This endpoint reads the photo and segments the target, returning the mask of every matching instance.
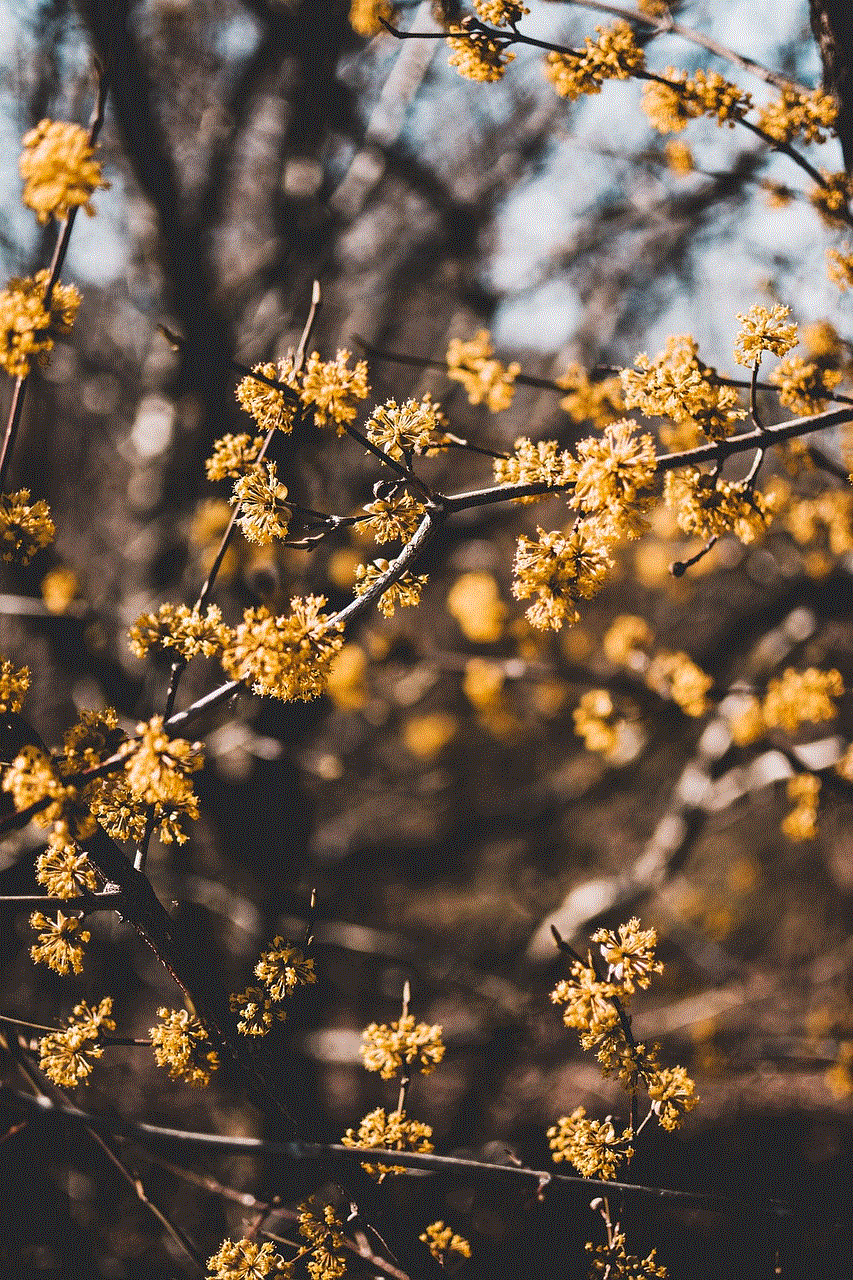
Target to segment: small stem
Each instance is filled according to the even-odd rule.
[[[669,570],[672,576],[676,578],[681,578],[687,571],[690,568],[701,561],[713,548],[719,540],[719,535],[714,535],[695,555],[684,561],[677,561],[672,563]]]
[[[401,1075],[400,1086],[396,1110],[401,1116],[405,1110],[407,1096],[411,1081],[411,1073],[408,1066],[404,1061]],[[410,982],[406,978],[403,987],[401,1006],[401,1022],[408,1017],[411,994]]]

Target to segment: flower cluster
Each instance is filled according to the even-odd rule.
[[[281,505],[286,502],[288,491],[286,486],[278,481],[276,463],[270,462],[265,464],[266,475],[262,469],[252,470],[241,476],[235,481],[231,503],[239,508],[237,523],[247,540],[260,545],[267,545],[277,539],[286,539],[288,528],[288,508]]]
[[[272,1000],[277,1002],[283,1000],[294,992],[298,986],[316,983],[316,976],[313,959],[305,957],[301,950],[278,935],[270,947],[263,952],[255,967],[255,974],[264,984]]]
[[[53,762],[40,747],[25,745],[5,773],[1,787],[12,795],[15,808],[20,811],[34,804],[43,804],[43,808],[33,817],[38,826],[46,828],[55,824],[57,833],[78,838],[91,835],[95,825],[76,787],[64,783]]]
[[[557,440],[544,440],[533,443],[528,437],[520,437],[515,440],[512,453],[506,458],[496,458],[493,462],[493,471],[496,484],[542,484],[551,487],[567,485],[573,478],[576,470],[576,463],[571,453],[560,449]],[[537,497],[527,497],[516,500],[523,504],[537,501]]]
[[[45,268],[32,277],[12,277],[0,294],[0,366],[13,377],[25,377],[29,374],[33,360],[45,365],[56,338],[70,332],[82,297],[74,286],[64,286],[57,282],[51,292],[49,302],[44,301],[49,274]]]
[[[397,540],[408,541],[415,532],[423,517],[425,507],[407,492],[391,499],[378,499],[362,508],[371,518],[363,522],[378,543],[384,543]]]
[[[473,6],[477,15],[483,22],[499,27],[517,23],[525,15],[531,11],[519,0],[473,0]]]
[[[575,363],[571,365],[556,379],[557,385],[567,393],[560,399],[560,407],[576,423],[590,422],[597,427],[602,428],[621,416],[626,406],[622,396],[620,378],[611,376],[593,380],[581,366]]]
[[[829,280],[833,283],[843,292],[853,287],[853,252],[849,243],[844,246],[843,252],[832,248],[827,249],[826,253],[827,263],[827,273]]]
[[[786,355],[798,342],[797,323],[787,323],[787,318],[790,314],[790,308],[776,302],[770,309],[762,304],[753,304],[745,314],[738,313],[737,318],[742,324],[735,340],[734,357],[738,364],[751,368],[757,365],[765,351],[780,357]]]
[[[743,118],[752,106],[751,95],[717,73],[698,70],[693,78],[688,78],[687,73],[668,66],[662,78],[651,81],[643,87],[642,106],[652,126],[661,134],[681,132],[690,120],[704,116],[716,118],[718,124],[733,127],[735,122]]]
[[[472,1254],[471,1245],[467,1240],[456,1233],[440,1219],[428,1225],[423,1233],[419,1235],[419,1240],[428,1245],[431,1255],[442,1265],[448,1252],[455,1252],[465,1258],[470,1258]]]
[[[292,356],[278,360],[278,365],[270,362],[253,365],[253,373],[262,375],[266,381],[246,375],[237,386],[235,394],[239,404],[254,420],[264,434],[276,428],[286,433],[291,431],[295,420],[296,406],[293,396],[287,396],[269,382],[276,382],[294,391],[298,391],[298,379],[295,372]]]
[[[772,495],[763,495],[747,482],[728,481],[713,473],[704,473],[692,467],[680,472],[671,471],[667,473],[664,490],[665,504],[674,512],[680,529],[687,534],[709,540],[732,534],[745,544],[750,544],[764,531],[771,516],[773,507]]]
[[[610,27],[596,26],[597,40],[586,36],[584,50],[568,54],[551,51],[547,56],[544,69],[546,77],[553,85],[559,96],[572,100],[586,94],[590,95],[600,92],[601,85],[607,80],[616,79],[624,80],[645,66],[644,52],[637,42],[633,29],[625,22],[620,20]]]
[[[30,926],[39,931],[37,942],[30,947],[30,954],[35,963],[43,963],[59,974],[64,975],[72,971],[76,974],[82,973],[83,964],[84,944],[91,940],[89,931],[81,928],[82,916],[67,916],[59,909],[56,920],[52,920],[41,912],[34,912],[30,918]]]
[[[587,750],[606,756],[613,755],[618,743],[618,719],[613,701],[606,689],[593,689],[584,694],[572,714],[576,734],[581,737]]]
[[[30,681],[30,670],[25,666],[17,670],[8,659],[1,659],[0,664],[0,714],[16,713],[20,712],[24,697],[29,687]]]
[[[95,1061],[103,1056],[104,1049],[98,1042],[101,1029],[114,1030],[116,1025],[112,1017],[112,998],[105,996],[94,1009],[84,1002],[75,1006],[64,1030],[54,1032],[39,1039],[39,1066],[52,1082],[60,1088],[72,1088],[81,1083],[88,1083]]]
[[[323,692],[332,659],[343,643],[339,624],[321,611],[327,600],[323,595],[291,599],[291,614],[276,617],[263,607],[245,610],[243,621],[232,632],[222,656],[222,665],[231,679],[251,681],[253,691],[263,696],[277,697],[285,701],[314,699]]]
[[[346,1261],[341,1251],[344,1246],[343,1225],[331,1205],[323,1205],[313,1197],[299,1206],[299,1232],[308,1243],[310,1253],[306,1266],[312,1280],[337,1280],[346,1273]]]
[[[808,773],[795,775],[789,779],[786,788],[787,797],[793,806],[781,821],[781,830],[786,837],[793,841],[815,840],[818,833],[817,821],[819,796],[821,788],[820,779]]]
[[[768,727],[784,729],[792,733],[804,722],[818,723],[833,719],[839,714],[835,701],[844,694],[844,685],[841,675],[836,669],[822,670],[811,668],[801,672],[789,667],[780,677],[769,681],[762,708],[763,719]]]
[[[14,561],[26,565],[34,554],[54,541],[56,531],[47,503],[41,500],[31,503],[29,489],[22,489],[16,492],[0,495],[0,555],[5,563]]]
[[[662,430],[663,441],[673,447],[688,447],[695,442],[695,430],[699,430],[712,439],[719,439],[730,433],[736,421],[745,417],[745,411],[737,406],[737,389],[720,384],[713,369],[703,364],[698,355],[698,344],[690,333],[668,336],[665,348],[652,359],[642,352],[635,358],[635,368],[621,370],[621,381],[627,407],[640,409],[647,416],[670,418],[675,425],[690,429],[679,434]]]
[[[698,1100],[695,1094],[695,1085],[682,1066],[678,1066],[671,1068],[659,1068],[649,1080],[647,1086],[652,1109],[662,1128],[672,1131],[679,1127],[685,1114],[694,1108]]]
[[[135,799],[145,805],[158,806],[171,814],[182,813],[193,819],[198,818],[198,802],[189,776],[203,766],[203,748],[200,742],[191,743],[181,738],[170,738],[165,730],[163,716],[155,716],[150,721],[137,724],[137,737],[127,742],[121,749],[127,757],[123,779]]]
[[[652,975],[663,973],[663,964],[654,960],[657,937],[655,929],[641,930],[638,917],[632,917],[627,923],[619,926],[616,932],[603,928],[596,931],[592,936],[592,941],[598,945],[602,957],[607,965],[608,979],[618,984],[622,996],[633,994],[637,986],[645,990],[650,986]]]
[[[605,654],[609,661],[618,666],[636,667],[647,664],[647,652],[653,642],[654,637],[646,621],[637,615],[619,615],[604,634],[602,644]]]
[[[261,1280],[268,1276],[282,1276],[288,1278],[292,1275],[292,1265],[288,1263],[276,1252],[272,1243],[268,1241],[263,1244],[244,1238],[234,1241],[226,1238],[218,1251],[207,1260],[207,1269],[210,1274],[210,1280]]]
[[[370,38],[383,30],[379,17],[387,21],[392,17],[393,9],[389,0],[351,0],[348,17],[349,22],[355,33],[364,38]]]
[[[472,405],[485,404],[491,413],[499,413],[509,408],[514,397],[515,380],[520,372],[520,364],[514,362],[506,366],[494,358],[495,354],[489,331],[484,329],[478,331],[474,338],[466,341],[458,338],[450,339],[446,356],[447,374],[449,378],[462,384]]]
[[[770,372],[769,381],[779,388],[779,401],[797,415],[817,414],[825,408],[826,401],[843,378],[842,371],[823,367],[812,361],[807,362],[802,357],[789,355]]]
[[[198,655],[211,658],[221,652],[229,630],[222,622],[221,610],[215,605],[209,605],[203,614],[197,609],[186,606],[163,603],[156,613],[142,613],[128,631],[129,647],[136,656],[142,658],[153,647],[173,650],[187,661]]]
[[[460,75],[475,82],[492,83],[499,81],[503,76],[509,63],[515,59],[515,54],[507,49],[505,41],[493,39],[488,32],[470,25],[470,20],[463,20],[462,24],[453,24],[448,27],[447,45],[452,51],[447,64],[456,69]]]
[[[205,462],[205,470],[208,479],[212,481],[222,480],[227,478],[236,479],[242,476],[255,464],[263,444],[263,436],[250,436],[247,432],[236,434],[226,434],[215,441],[213,453]]]
[[[614,1179],[622,1163],[633,1158],[634,1148],[630,1145],[634,1134],[629,1126],[618,1136],[610,1116],[602,1122],[586,1119],[586,1109],[580,1105],[570,1116],[561,1118],[557,1124],[548,1129],[547,1134],[555,1162],[569,1161],[582,1176],[607,1180]]]
[[[405,1111],[395,1110],[386,1114],[384,1108],[376,1108],[362,1119],[357,1131],[349,1128],[341,1140],[344,1145],[351,1147],[379,1148],[391,1151],[411,1151],[427,1153],[433,1151],[432,1128],[427,1124],[407,1119]],[[378,1181],[382,1181],[385,1175],[406,1173],[405,1166],[382,1164],[362,1163],[362,1168]]]
[[[336,424],[338,434],[343,436],[347,424],[354,420],[357,410],[357,402],[366,399],[369,393],[367,361],[357,360],[353,368],[348,367],[352,355],[347,349],[340,349],[333,360],[324,362],[316,351],[311,353],[306,362],[302,377],[301,399],[304,406],[312,411],[315,420],[319,425]]]
[[[616,1232],[607,1244],[597,1246],[587,1243],[585,1247],[591,1255],[591,1277],[601,1280],[666,1280],[668,1270],[664,1265],[656,1263],[657,1250],[653,1249],[647,1257],[642,1258],[627,1253],[624,1233]]]
[[[656,471],[656,455],[651,435],[634,436],[638,423],[627,418],[605,428],[602,438],[582,440],[577,447],[578,461],[574,473],[574,489],[569,503],[591,519],[588,523],[604,540],[615,539],[624,534],[635,539],[648,527],[643,517],[651,501],[651,496],[644,492],[653,484]]]
[[[372,1023],[363,1031],[363,1042],[360,1051],[365,1069],[378,1072],[383,1080],[390,1080],[404,1067],[417,1063],[421,1072],[426,1075],[430,1074],[442,1060],[445,1052],[441,1026],[415,1022],[414,1016],[407,1014],[389,1025]]]
[[[822,170],[822,184],[814,186],[809,196],[810,202],[827,225],[834,228],[846,225],[849,217],[849,204],[852,189],[850,176],[844,171],[831,173]]]
[[[416,575],[406,570],[380,595],[376,605],[385,618],[393,616],[397,607],[415,607],[420,604],[422,592],[428,581],[427,575]],[[383,579],[391,566],[388,560],[380,558],[368,565],[358,564],[355,570],[355,582],[354,589],[357,595],[364,595]]]
[[[85,892],[94,892],[98,886],[95,869],[84,852],[76,844],[67,842],[61,835],[52,832],[48,850],[40,854],[36,862],[36,879],[51,896],[69,899],[80,896]]]
[[[25,183],[22,199],[24,204],[35,212],[39,223],[46,224],[52,216],[58,220],[67,218],[72,209],[82,206],[90,216],[95,213],[90,199],[97,188],[108,188],[110,184],[103,179],[100,164],[96,159],[86,130],[78,124],[43,119],[23,137],[23,149],[19,162],[20,174]]]
[[[597,533],[585,527],[585,522],[580,522],[569,535],[559,531],[547,532],[538,527],[535,541],[523,535],[519,536],[514,563],[513,595],[518,599],[538,598],[525,612],[528,619],[535,628],[559,630],[565,622],[571,625],[580,620],[576,605],[578,599],[589,599],[598,593],[612,564],[606,545]]]
[[[219,1067],[219,1057],[216,1051],[209,1047],[209,1039],[207,1031],[200,1021],[186,1010],[172,1010],[162,1007],[156,1012],[160,1022],[149,1031],[157,1066],[168,1068],[170,1079],[182,1080],[194,1087],[205,1087],[209,1085],[213,1073]]]
[[[399,461],[407,454],[420,454],[442,443],[434,438],[439,428],[439,409],[428,396],[420,400],[409,399],[400,406],[392,399],[375,408],[365,425],[365,434],[371,442],[391,457]]]
[[[832,131],[836,122],[839,107],[833,95],[819,88],[810,93],[787,87],[782,90],[780,97],[761,107],[756,126],[776,142],[791,143],[798,139],[805,143],[824,143],[827,135],[824,131]]]
[[[238,1031],[242,1034],[250,1036],[262,1036],[268,1033],[275,1017],[283,1021],[286,1017],[286,1011],[282,1009],[274,1011],[271,999],[264,988],[250,985],[243,991],[229,995],[230,1010],[238,1016]]]
[[[700,669],[686,653],[661,650],[651,659],[645,674],[645,682],[661,696],[672,700],[689,716],[698,718],[707,713],[709,706],[707,695],[713,686],[713,678]]]

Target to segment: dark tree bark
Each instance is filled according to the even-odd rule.
[[[839,106],[838,129],[847,173],[853,172],[853,8],[849,0],[810,0],[811,25],[821,53],[824,72],[824,87],[836,96]]]

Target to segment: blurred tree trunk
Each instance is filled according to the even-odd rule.
[[[821,53],[824,72],[824,87],[835,94],[839,105],[838,129],[846,170],[853,173],[853,6],[849,0],[810,0],[811,25]]]

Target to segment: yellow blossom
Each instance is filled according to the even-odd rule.
[[[461,574],[453,584],[447,596],[447,610],[457,623],[465,637],[473,643],[488,644],[497,642],[502,636],[508,608],[501,598],[497,581],[492,574],[480,571]]]
[[[487,32],[472,27],[463,21],[463,25],[453,24],[447,27],[449,33],[445,41],[452,52],[447,64],[456,69],[461,76],[482,83],[494,83],[502,78],[509,63],[514,60],[515,54],[506,48],[505,43],[491,38]]]
[[[777,142],[790,143],[798,139],[806,143],[822,143],[827,139],[824,130],[832,130],[836,122],[838,107],[834,97],[822,89],[806,92],[787,87],[782,90],[780,97],[761,108],[757,122],[759,128]]]
[[[581,366],[575,363],[568,367],[562,375],[556,379],[558,386],[567,393],[560,399],[560,406],[576,423],[589,422],[598,427],[602,428],[621,416],[625,408],[619,378],[613,376],[592,380]]]
[[[548,52],[545,65],[545,74],[559,96],[573,100],[584,94],[597,94],[605,81],[613,79],[627,80],[634,72],[644,69],[645,61],[643,49],[637,42],[633,29],[625,22],[620,20],[610,27],[596,26],[597,38],[586,37],[583,50],[570,54]]]
[[[291,994],[301,985],[310,985],[317,982],[313,959],[305,957],[301,950],[280,936],[276,936],[268,949],[263,952],[254,969],[255,976],[263,982],[272,1001],[281,1001]]]
[[[428,1153],[433,1150],[431,1127],[427,1124],[407,1119],[405,1111],[396,1110],[386,1114],[384,1108],[377,1108],[362,1119],[357,1130],[348,1129],[341,1141],[344,1146],[378,1148],[394,1151],[411,1151]],[[382,1181],[385,1175],[406,1173],[406,1166],[368,1163],[362,1163],[362,1168],[378,1181]]]
[[[602,438],[579,441],[577,448],[578,462],[570,504],[589,517],[594,517],[596,530],[605,538],[616,538],[623,534],[635,539],[648,527],[642,515],[650,506],[651,496],[644,492],[653,484],[656,470],[656,455],[651,435],[634,436],[638,424],[627,418],[605,428]]]
[[[170,738],[165,730],[163,716],[154,716],[150,721],[137,724],[137,738],[128,742],[121,750],[127,757],[124,773],[125,780],[133,793],[146,804],[159,804],[186,810],[197,818],[197,800],[193,793],[189,775],[199,770],[203,763],[203,748],[200,742],[191,743],[181,738]]]
[[[247,433],[225,435],[215,441],[213,453],[205,462],[205,469],[208,480],[215,481],[231,478],[236,479],[242,476],[254,466],[263,444],[263,436],[251,436]]]
[[[318,425],[325,425],[330,421],[336,424],[339,436],[345,434],[345,424],[353,422],[357,411],[357,402],[365,399],[369,393],[367,362],[359,359],[351,369],[348,364],[351,354],[347,349],[339,349],[332,361],[323,362],[317,352],[312,352],[305,363],[300,394],[303,404],[312,411]]]
[[[574,728],[577,735],[583,739],[586,750],[606,756],[612,755],[618,744],[618,721],[615,708],[609,693],[601,688],[584,693],[573,713]]]
[[[662,696],[670,698],[689,716],[697,718],[703,716],[709,708],[707,694],[713,686],[713,678],[702,671],[684,652],[661,651],[652,658],[645,676],[646,683]]]
[[[194,1017],[186,1010],[172,1010],[162,1007],[156,1012],[160,1022],[149,1030],[157,1066],[168,1068],[170,1078],[184,1081],[194,1087],[206,1087],[210,1082],[213,1072],[218,1069],[219,1061],[217,1052],[209,1047],[208,1033],[198,1018]]]
[[[77,573],[69,567],[58,567],[45,574],[40,585],[41,595],[46,607],[51,614],[62,615],[68,611],[80,588],[80,583]]]
[[[586,1109],[580,1105],[570,1116],[560,1118],[557,1124],[548,1129],[547,1134],[555,1163],[568,1160],[583,1177],[606,1179],[615,1179],[620,1165],[634,1156],[634,1149],[630,1144],[633,1134],[629,1127],[618,1137],[610,1116],[602,1122],[586,1119]]]
[[[370,514],[370,520],[364,522],[365,527],[369,528],[377,542],[382,543],[398,540],[409,541],[423,518],[425,507],[408,493],[403,494],[388,500],[380,499],[364,506],[363,510]]]
[[[769,309],[762,304],[753,304],[745,314],[738,313],[737,318],[742,324],[735,340],[734,357],[738,364],[752,368],[759,362],[764,351],[782,357],[798,343],[797,324],[785,322],[790,314],[790,307],[776,303]]]
[[[515,577],[511,591],[518,600],[536,595],[537,599],[525,612],[528,619],[535,628],[559,630],[564,622],[570,625],[579,620],[576,601],[593,597],[602,587],[608,570],[612,563],[605,544],[597,533],[590,531],[583,521],[568,535],[558,531],[546,532],[538,527],[535,542],[524,535],[519,536],[514,565]]]
[[[565,1005],[562,1016],[564,1024],[568,1027],[598,1036],[611,1031],[618,1026],[618,1012],[612,1000],[617,990],[613,983],[599,981],[593,966],[576,959],[571,965],[570,978],[560,980],[550,994],[551,1003]]]
[[[695,171],[696,167],[692,151],[687,145],[680,141],[673,139],[666,143],[664,150],[667,166],[671,172],[678,176],[686,176]]]
[[[605,654],[611,663],[621,666],[636,666],[638,658],[642,660],[653,641],[653,635],[646,621],[637,615],[619,615],[604,634],[602,644]]]
[[[284,504],[288,493],[286,486],[278,481],[276,463],[265,463],[266,476],[262,469],[252,470],[235,480],[231,504],[239,507],[237,522],[247,540],[260,545],[265,545],[287,536],[289,508]]]
[[[95,1061],[103,1056],[103,1048],[98,1042],[100,1028],[115,1030],[115,1022],[112,1017],[112,999],[105,996],[94,1009],[84,1002],[75,1006],[66,1028],[43,1037],[39,1041],[39,1067],[59,1088],[72,1088],[81,1083],[87,1083]]]
[[[498,27],[517,23],[522,17],[531,11],[519,0],[472,0],[474,9],[481,21]]]
[[[401,461],[407,453],[421,454],[435,445],[434,437],[438,427],[437,407],[428,397],[421,400],[410,399],[400,405],[392,399],[375,408],[365,425],[365,433],[368,439],[391,457]]]
[[[544,484],[550,486],[564,486],[573,479],[577,469],[577,462],[570,452],[560,450],[557,440],[544,440],[533,443],[528,437],[520,437],[515,440],[512,454],[507,458],[498,458],[493,461],[493,471],[496,484]],[[520,503],[524,504],[537,501],[537,497],[519,498]]]
[[[822,170],[823,183],[813,187],[809,197],[811,203],[825,223],[831,227],[839,227],[848,225],[849,209],[849,202],[851,195],[851,178],[845,171],[829,172]]]
[[[77,288],[56,283],[51,293],[49,304],[45,305],[45,292],[49,277],[48,269],[36,273],[35,277],[11,278],[0,294],[0,366],[13,377],[27,377],[33,360],[45,365],[56,336],[61,336],[70,332],[81,298]]]
[[[844,684],[840,674],[836,669],[822,670],[811,668],[801,672],[789,667],[783,672],[782,677],[769,681],[763,704],[762,711],[766,724],[773,728],[782,728],[792,733],[804,722],[818,723],[833,719],[839,714],[834,700],[840,698],[844,692]]]
[[[414,1016],[408,1014],[388,1024],[371,1023],[363,1032],[363,1042],[360,1052],[365,1068],[369,1071],[378,1071],[382,1079],[390,1080],[405,1066],[416,1064],[424,1075],[430,1074],[443,1059],[445,1052],[441,1026],[415,1022]]]
[[[26,565],[34,554],[54,541],[56,531],[47,503],[42,499],[30,504],[30,490],[22,489],[16,492],[0,495],[0,554],[5,562],[15,562]]]
[[[821,367],[813,362],[806,362],[802,357],[790,355],[771,371],[768,380],[780,389],[779,401],[797,415],[806,415],[819,413],[825,408],[827,399],[840,382],[843,376],[840,371]]]
[[[364,649],[356,644],[349,643],[343,645],[331,664],[325,691],[337,708],[347,711],[359,710],[367,700],[367,675],[368,659]]]
[[[24,697],[29,687],[30,681],[30,671],[27,665],[17,670],[8,659],[1,659],[0,664],[0,713],[4,714],[20,712]]]
[[[59,910],[55,921],[40,912],[34,912],[30,918],[30,926],[39,931],[38,942],[30,947],[30,953],[35,963],[45,963],[58,974],[66,975],[71,970],[78,975],[83,970],[83,945],[89,941],[91,936],[88,930],[79,929],[82,922],[80,917],[66,916]]]
[[[321,611],[327,600],[323,595],[291,598],[291,614],[276,617],[263,607],[245,610],[243,622],[234,629],[222,657],[223,668],[232,679],[251,681],[253,691],[263,696],[273,696],[285,701],[313,699],[323,692],[332,659],[343,643],[339,624]]]
[[[428,1245],[431,1254],[439,1263],[443,1264],[446,1253],[455,1252],[466,1258],[470,1258],[473,1253],[469,1242],[444,1224],[441,1219],[428,1225],[423,1233],[419,1235],[419,1240]]]
[[[95,824],[76,787],[64,784],[51,759],[38,747],[28,744],[21,751],[6,771],[2,785],[3,789],[11,794],[16,809],[20,811],[42,801],[48,801],[44,808],[33,817],[36,824],[44,828],[60,823],[65,834],[82,838],[93,833]]]
[[[348,17],[350,25],[357,34],[364,38],[369,38],[377,34],[383,29],[379,17],[389,22],[393,13],[393,8],[389,0],[351,0]]]
[[[22,153],[19,162],[20,174],[25,183],[22,199],[24,204],[35,212],[39,222],[45,225],[51,217],[61,220],[67,217],[73,208],[82,206],[90,216],[94,214],[91,197],[97,188],[108,188],[110,184],[103,180],[100,163],[96,160],[86,129],[77,124],[44,119],[24,136]]]
[[[662,1128],[671,1131],[679,1127],[685,1114],[696,1106],[699,1100],[695,1093],[695,1085],[683,1067],[678,1066],[671,1068],[659,1068],[648,1083],[648,1091],[653,1110]]]
[[[207,1260],[207,1269],[210,1274],[210,1280],[264,1280],[268,1276],[282,1276],[289,1279],[292,1273],[292,1264],[287,1262],[276,1252],[273,1244],[268,1241],[261,1244],[246,1237],[235,1241],[226,1238],[218,1251]]]
[[[428,581],[427,575],[416,575],[406,570],[380,595],[376,606],[385,617],[393,616],[397,607],[414,607],[420,604],[422,592]],[[356,595],[364,595],[387,574],[391,566],[388,560],[380,558],[368,565],[358,564],[355,571],[355,584],[354,588]]]
[[[642,1259],[635,1255],[628,1254],[625,1245],[625,1235],[621,1232],[614,1232],[608,1244],[594,1246],[591,1242],[584,1245],[591,1258],[590,1275],[593,1280],[666,1280],[668,1268],[656,1262],[657,1249],[653,1249],[648,1256]]]
[[[709,540],[731,533],[746,544],[752,543],[758,535],[764,531],[772,513],[772,496],[764,495],[745,482],[732,482],[712,473],[704,473],[692,467],[679,472],[671,471],[667,473],[664,489],[665,504],[675,513],[678,524],[684,533]]]
[[[281,1020],[286,1019],[286,1012],[281,1009],[274,1011],[270,996],[264,988],[255,986],[248,986],[244,991],[230,994],[229,1001],[231,1010],[238,1015],[238,1031],[244,1035],[259,1036],[266,1035],[272,1025],[274,1016]]]
[[[253,373],[263,375],[267,382],[246,375],[238,385],[235,394],[242,408],[252,416],[260,429],[265,433],[277,427],[287,434],[292,430],[296,409],[292,395],[287,397],[284,393],[269,385],[269,381],[278,382],[294,391],[298,391],[298,377],[294,371],[293,360],[292,356],[279,360],[277,365],[270,362],[253,365]]]
[[[803,841],[816,839],[818,832],[817,822],[818,812],[818,803],[821,786],[820,779],[811,774],[798,774],[789,779],[786,788],[787,796],[794,806],[782,820],[781,829],[784,835],[792,841]]]
[[[143,657],[152,646],[173,650],[187,661],[197,655],[212,657],[222,650],[229,630],[222,623],[221,613],[217,605],[209,605],[204,614],[187,606],[163,603],[155,614],[145,612],[138,617],[128,633],[130,650],[138,657]]]
[[[463,385],[471,405],[485,404],[491,413],[499,413],[509,408],[513,400],[515,380],[520,371],[520,366],[516,361],[506,366],[494,358],[495,353],[488,330],[483,329],[478,331],[474,338],[466,341],[458,338],[450,339],[446,356],[447,376]]]
[[[36,863],[36,879],[52,897],[71,898],[79,896],[85,891],[94,892],[97,888],[96,873],[85,852],[75,845],[66,841],[55,833],[51,834],[49,849],[39,856]]]
[[[633,916],[626,924],[619,925],[617,932],[602,928],[592,934],[592,941],[598,944],[602,956],[608,967],[608,979],[617,984],[621,995],[632,994],[637,986],[645,989],[650,985],[652,974],[663,972],[663,964],[654,960],[657,941],[656,929],[641,930],[639,919]]]
[[[699,359],[697,342],[691,334],[669,335],[664,349],[651,360],[644,352],[637,355],[634,369],[625,369],[620,373],[626,406],[640,409],[645,415],[670,418],[674,423],[694,426],[713,439],[723,438],[730,433],[735,423],[745,416],[745,411],[737,406],[738,394],[735,388],[721,385],[714,370]],[[675,446],[675,442],[667,437],[666,428],[660,431],[665,443]]]
[[[402,735],[404,745],[411,754],[422,760],[428,760],[440,754],[456,735],[458,728],[457,718],[451,712],[441,711],[408,717],[403,726]]]
[[[843,292],[853,287],[853,247],[846,242],[841,251],[830,248],[826,250],[827,268],[828,279],[833,283]]]

